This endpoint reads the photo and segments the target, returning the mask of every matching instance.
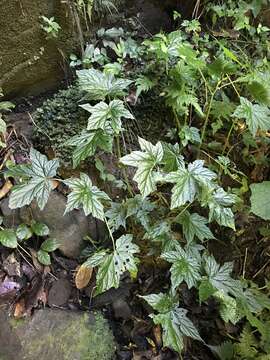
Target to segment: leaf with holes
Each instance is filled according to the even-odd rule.
[[[95,186],[93,185],[91,180],[88,175],[81,173],[79,178],[71,178],[64,181],[66,185],[71,188],[71,192],[68,196],[66,208],[65,213],[66,213],[74,209],[78,209],[82,207],[86,216],[90,214],[94,217],[104,221],[104,208],[102,202],[105,201],[110,201],[110,199],[106,193],[100,190]]]
[[[120,277],[126,270],[130,273],[132,277],[136,277],[137,273],[137,265],[138,259],[134,257],[134,254],[139,252],[139,247],[132,242],[132,235],[128,234],[122,236],[116,240],[115,246],[115,250],[111,253],[101,252],[96,253],[87,260],[84,265],[93,267],[98,266],[98,271],[96,281],[97,285],[95,295],[97,295],[113,287],[118,289],[120,281]]]
[[[123,157],[119,160],[124,164],[130,166],[136,167],[138,168],[134,177],[134,179],[138,184],[139,190],[144,198],[152,192],[156,190],[156,181],[155,177],[154,168],[162,161],[163,155],[163,151],[162,144],[159,142],[155,145],[139,137],[139,143],[142,151],[134,151],[130,154]]]
[[[41,210],[44,208],[48,200],[51,190],[53,190],[53,179],[56,175],[56,172],[59,166],[58,160],[51,160],[49,161],[45,155],[43,155],[36,150],[32,148],[30,150],[30,157],[31,165],[23,167],[24,178],[24,182],[22,184],[14,186],[11,193],[9,200],[9,207],[12,209],[20,208],[31,203],[35,199],[37,203]],[[21,165],[19,169],[22,169]]]

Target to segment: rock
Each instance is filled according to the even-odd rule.
[[[3,225],[6,227],[14,227],[19,225],[21,221],[20,218],[19,209],[13,210],[9,208],[8,204],[9,200],[8,198],[5,198],[0,201],[0,206],[3,218]]]
[[[60,279],[56,281],[55,281],[49,291],[48,300],[48,305],[51,306],[61,306],[67,303],[71,293],[72,288],[70,282],[66,279]]]
[[[78,43],[75,35],[73,18],[68,6],[59,0],[38,0],[34,1],[30,0],[0,0],[0,28],[3,29],[0,41],[0,87],[2,87],[5,95],[14,97],[40,93],[56,87],[59,83],[67,74],[67,70],[64,63],[64,58],[69,56],[76,48]],[[41,14],[48,18],[54,17],[61,27],[59,35],[56,39],[46,39],[46,34],[41,27]]]
[[[0,313],[0,359],[3,360],[62,360],[110,360],[115,358],[115,353],[116,347],[112,333],[107,322],[100,313],[93,314],[51,309],[40,310],[35,312],[32,318],[24,320],[7,319],[5,315]]]
[[[59,250],[66,256],[71,258],[75,258],[79,256],[85,242],[84,242],[83,238],[88,235],[94,240],[98,240],[103,237],[105,237],[105,232],[104,227],[101,222],[96,221],[93,217],[89,216],[87,218],[81,210],[74,210],[64,215],[66,204],[66,198],[60,193],[54,190],[50,195],[49,199],[43,211],[42,212],[34,201],[28,208],[22,208],[20,212],[20,217],[24,222],[29,223],[32,217],[37,221],[44,223],[50,228],[50,237],[57,239],[60,244]]]

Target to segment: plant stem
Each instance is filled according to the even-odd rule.
[[[115,241],[112,233],[106,218],[104,215],[104,221],[106,225],[109,232],[109,234],[111,238],[113,246],[114,251],[116,250],[115,245]]]

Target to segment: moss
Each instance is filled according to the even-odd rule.
[[[113,336],[107,322],[100,313],[92,314],[87,313],[81,314],[55,310],[45,310],[36,315],[34,320],[19,322],[21,323],[12,322],[15,327],[16,332],[21,340],[23,351],[22,358],[30,360],[41,358],[44,360],[54,360],[58,359],[67,360],[110,360],[114,358],[115,346]]]
[[[40,108],[36,110],[33,117],[36,125],[34,130],[33,139],[35,147],[41,151],[50,154],[53,150],[53,155],[60,158],[63,166],[71,165],[71,149],[65,145],[65,142],[71,138],[71,137],[80,133],[82,129],[86,127],[88,116],[85,110],[81,109],[79,105],[82,95],[75,85],[67,89],[59,91],[53,98],[46,100]]]

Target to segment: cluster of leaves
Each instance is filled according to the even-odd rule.
[[[222,172],[237,180],[241,174],[230,167],[230,140],[234,133],[240,136],[247,133],[255,141],[267,137],[267,132],[270,128],[270,90],[268,81],[270,70],[267,60],[257,61],[257,69],[244,52],[240,58],[236,48],[229,48],[226,42],[211,38],[209,34],[201,34],[201,24],[197,21],[184,21],[180,29],[168,34],[158,34],[140,44],[130,40],[123,40],[119,29],[114,41],[108,40],[103,46],[109,46],[114,52],[118,61],[111,63],[106,54],[91,47],[87,68],[77,71],[77,85],[83,93],[83,103],[79,106],[89,114],[88,123],[83,131],[69,140],[68,144],[73,150],[73,168],[99,151],[112,152],[115,143],[120,164],[137,168],[133,180],[137,185],[139,193],[118,203],[112,202],[106,193],[94,185],[87,174],[81,173],[79,177],[61,180],[70,190],[67,200],[66,212],[82,207],[86,216],[90,214],[107,224],[113,248],[98,250],[87,259],[84,266],[94,267],[97,271],[95,295],[114,287],[118,287],[123,274],[128,271],[132,278],[136,278],[139,264],[140,240],[147,240],[148,246],[159,261],[165,261],[170,269],[170,289],[164,293],[141,295],[156,311],[151,316],[155,324],[161,324],[163,331],[163,344],[180,353],[184,347],[184,335],[199,341],[204,341],[184,308],[180,307],[181,298],[179,292],[180,286],[197,289],[199,303],[206,302],[213,297],[219,304],[220,317],[226,322],[236,323],[244,318],[254,327],[258,329],[263,339],[266,335],[265,327],[256,316],[266,308],[270,309],[269,300],[246,282],[233,277],[233,264],[229,262],[220,265],[206,249],[205,242],[219,236],[211,231],[211,227],[225,227],[235,231],[233,207],[238,200],[231,190],[226,191],[221,185],[220,176]],[[140,149],[122,156],[119,141],[126,121],[133,121],[134,117],[125,100],[132,85],[135,90],[135,102],[146,92],[155,88],[164,96],[175,121],[171,144],[160,140],[155,145],[143,138],[138,139]],[[10,168],[5,175],[15,178],[18,184],[13,188],[9,202],[11,208],[23,207],[35,200],[41,209],[45,206],[54,183],[59,164],[57,160],[49,160],[37,151],[31,148],[29,163]],[[252,186],[252,212],[266,219],[270,216],[267,209],[260,209],[260,197],[266,186],[269,191],[269,183]],[[225,142],[216,145],[217,160],[218,168],[202,159],[202,153],[212,148],[210,138],[217,133],[225,135]],[[124,72],[126,63],[135,59],[141,74],[127,78]],[[186,147],[191,144],[197,146],[197,157],[189,161],[184,157]],[[113,36],[104,30],[102,36]],[[175,225],[181,229],[176,236]],[[145,58],[149,65],[145,67]],[[219,12],[217,7],[212,11]],[[236,16],[235,8],[232,17]],[[218,348],[212,350],[218,353]],[[247,27],[240,26],[239,30]]]
[[[26,241],[30,239],[34,236],[41,237],[46,237],[49,235],[50,231],[47,225],[33,220],[29,226],[23,223],[18,226],[16,230],[1,227],[0,234],[0,243],[5,247],[13,249],[23,245]],[[55,239],[51,238],[47,238],[42,244],[40,248],[37,252],[37,257],[40,263],[44,265],[50,265],[51,263],[50,254],[48,253],[55,251],[59,247],[59,243]]]

